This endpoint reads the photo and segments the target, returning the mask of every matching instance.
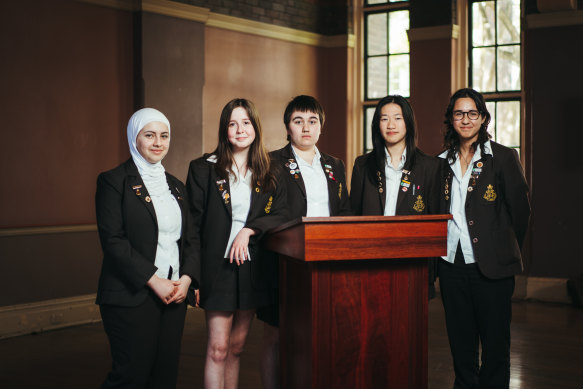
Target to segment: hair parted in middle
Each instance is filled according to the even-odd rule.
[[[252,172],[252,179],[253,185],[258,184],[262,190],[270,191],[275,188],[275,176],[271,170],[270,159],[266,148],[263,143],[263,133],[258,113],[253,103],[249,100],[241,98],[235,98],[227,103],[223,109],[220,117],[218,139],[218,144],[213,154],[217,156],[216,170],[218,175],[224,179],[228,179],[228,174],[232,172],[231,167],[234,161],[232,146],[228,138],[228,129],[232,111],[239,107],[243,108],[247,113],[255,132],[255,138],[250,146],[249,151],[247,165]]]
[[[455,92],[451,97],[444,116],[445,116],[444,124],[446,125],[444,133],[444,147],[447,152],[447,158],[450,163],[456,162],[456,156],[459,151],[460,145],[460,138],[453,125],[453,111],[456,101],[461,98],[471,98],[474,102],[480,114],[480,118],[485,118],[478,132],[478,139],[471,145],[471,149],[475,151],[479,145],[482,155],[485,155],[484,145],[491,137],[487,130],[491,117],[482,94],[470,88],[462,88]]]
[[[372,121],[371,128],[373,151],[378,168],[385,166],[386,157],[385,152],[386,144],[381,132],[380,127],[381,111],[384,106],[388,104],[396,104],[401,108],[406,128],[405,143],[406,141],[406,160],[404,165],[404,169],[409,170],[413,169],[417,144],[416,124],[413,109],[407,100],[403,97],[399,95],[388,95],[381,99],[376,106]]]

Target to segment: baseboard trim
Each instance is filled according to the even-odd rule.
[[[0,307],[0,339],[40,332],[100,321],[101,319],[98,306],[95,303],[95,294],[43,301],[31,303]]]
[[[526,294],[525,299],[530,300],[549,302],[570,304],[571,300],[568,295],[567,288],[567,279],[563,278],[530,277],[528,277],[526,288]]]
[[[519,275],[515,277],[515,290],[512,299],[516,301],[526,300],[567,304],[572,303],[567,291],[567,279],[562,278],[531,277],[523,275]],[[436,291],[439,291],[439,283],[437,280],[436,285]]]
[[[95,294],[43,301],[32,303],[0,307],[0,339],[41,332],[78,325],[97,322],[101,320],[99,309],[95,302]],[[517,301],[524,300],[529,300],[567,304],[571,304],[566,285],[567,279],[559,278],[529,277],[521,275],[516,277],[516,285],[513,300]],[[439,283],[436,281],[436,288],[439,292]]]

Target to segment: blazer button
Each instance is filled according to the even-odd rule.
[[[472,242],[473,240],[473,243],[477,243],[478,242],[478,238],[473,238]]]
[[[467,223],[471,226],[474,224],[474,221],[471,220]]]

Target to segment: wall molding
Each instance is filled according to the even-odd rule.
[[[575,25],[583,25],[583,10],[578,10],[574,11],[567,11],[526,15],[526,28],[529,29],[570,26]]]
[[[99,308],[95,303],[96,294],[80,296],[43,301],[31,303],[0,307],[0,339],[57,329],[67,327],[96,322],[101,320]]]
[[[421,41],[443,39],[458,39],[460,30],[459,25],[454,24],[452,25],[445,25],[428,27],[414,28],[407,31],[410,42],[415,41]]]
[[[209,17],[210,9],[166,0],[141,0],[141,11],[168,16],[199,22],[206,23]]]
[[[355,36],[351,34],[329,36],[252,20],[210,12],[210,9],[167,0],[77,0],[81,2],[129,11],[140,11],[179,18],[202,23],[209,27],[217,28],[296,43],[325,48],[355,47]]]
[[[239,32],[297,43],[322,47],[354,47],[355,40],[353,34],[346,35],[328,36],[281,26],[220,14],[210,12],[206,26]]]
[[[76,1],[95,5],[108,7],[128,11],[134,11],[139,10],[140,6],[139,7],[140,1],[138,0],[76,0]]]
[[[87,225],[80,225],[58,226],[36,227],[12,228],[4,228],[0,229],[0,237],[28,236],[33,235],[45,235],[50,234],[69,233],[88,232],[97,231],[97,224],[89,224]]]

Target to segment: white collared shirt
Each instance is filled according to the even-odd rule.
[[[181,211],[176,199],[169,190],[160,195],[150,195],[156,214],[158,229],[158,238],[157,247],[154,265],[157,267],[156,274],[159,278],[168,279],[170,267],[172,267],[172,271],[171,280],[178,280],[180,267],[178,241],[181,237],[182,221],[182,216]]]
[[[471,177],[473,164],[481,158],[481,148],[478,146],[470,163],[464,175],[462,177],[460,157],[456,154],[456,161],[451,166],[453,173],[452,184],[450,194],[451,199],[450,208],[450,212],[453,216],[453,220],[448,220],[448,231],[447,256],[441,257],[451,263],[454,263],[458,242],[460,243],[466,264],[475,263],[475,259],[466,219],[465,206],[469,183]],[[490,140],[484,144],[484,152],[492,155]],[[447,158],[447,150],[438,156],[441,158]]]
[[[386,147],[384,147],[386,159],[385,167],[386,189],[386,199],[385,203],[384,216],[394,216],[396,213],[397,200],[399,192],[402,172],[406,159],[406,148],[404,149],[397,169],[394,168],[391,163],[392,162],[391,157]]]
[[[315,147],[315,154],[311,165],[298,156],[293,146],[291,146],[300,170],[306,191],[307,207],[307,211],[306,216],[311,217],[325,217],[330,216],[328,189],[326,174],[323,169],[320,161],[321,155],[317,147]]]
[[[245,225],[250,210],[252,190],[252,173],[250,169],[247,169],[246,176],[241,177],[235,165],[231,169],[233,173],[229,174],[230,198],[231,202],[232,220],[231,229],[229,238],[225,253],[225,258],[229,258],[232,244],[236,236],[242,229]],[[250,254],[248,259],[251,260]]]

